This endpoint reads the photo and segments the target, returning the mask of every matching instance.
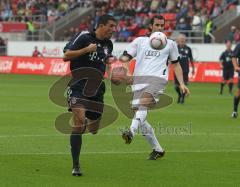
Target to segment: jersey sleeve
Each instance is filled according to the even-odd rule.
[[[189,53],[189,57],[190,61],[193,61],[193,57],[191,48],[189,47],[188,46]]]
[[[221,63],[222,62],[224,61],[224,53],[222,53],[219,59]]]
[[[111,55],[112,55],[113,49],[113,44],[111,40],[110,39],[108,46],[109,44],[109,49],[108,54]]]
[[[130,54],[132,58],[133,56],[133,58],[137,56],[137,51],[140,40],[140,38],[137,38],[131,42],[127,47],[125,50],[125,53],[126,51],[129,56]]]
[[[240,58],[240,42],[235,48],[233,52],[233,57],[238,58]]]
[[[85,33],[80,33],[76,35],[66,44],[66,45],[63,50],[64,54],[67,50],[78,50],[85,47],[90,44],[89,40],[88,39],[88,35]]]
[[[172,41],[173,40],[168,40],[168,42],[172,42],[170,44],[170,52],[169,59],[172,63],[177,62],[179,58],[179,54],[178,49],[176,42]]]

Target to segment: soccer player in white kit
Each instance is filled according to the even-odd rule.
[[[136,62],[134,71],[133,76],[133,81],[132,90],[134,93],[132,104],[135,111],[135,115],[133,119],[129,130],[127,130],[122,133],[122,137],[125,141],[125,143],[130,144],[136,132],[140,129],[143,135],[146,139],[148,143],[152,146],[153,151],[150,153],[149,158],[151,160],[155,160],[159,158],[164,156],[165,151],[164,150],[159,143],[156,137],[153,129],[146,119],[148,110],[149,108],[154,106],[158,101],[159,94],[163,92],[168,80],[168,60],[174,65],[174,70],[177,78],[179,82],[181,91],[187,95],[190,93],[188,88],[184,84],[181,67],[178,60],[179,56],[177,45],[173,40],[168,39],[167,44],[165,48],[161,50],[155,50],[151,48],[148,35],[144,37],[139,37],[130,43],[120,58],[121,62],[129,62],[132,58],[136,58]],[[156,32],[160,32],[164,30],[165,20],[163,16],[159,15],[152,18],[149,27],[151,33]]]

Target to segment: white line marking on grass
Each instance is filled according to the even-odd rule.
[[[234,150],[197,150],[183,151],[179,150],[173,151],[167,151],[167,153],[225,153],[240,152],[240,150],[236,150],[238,149]],[[34,153],[28,152],[24,152],[22,153],[0,153],[0,156],[9,155],[70,155],[70,152],[44,152]],[[142,151],[128,151],[130,152],[125,151],[107,152],[109,151],[104,152],[105,151],[101,152],[82,152],[81,154],[87,155],[96,154],[147,154],[150,152]]]
[[[186,136],[220,136],[240,136],[240,133],[194,133],[190,134],[178,134],[180,135],[174,134],[155,134],[158,136],[181,136],[179,137]],[[65,137],[70,135],[68,134],[32,134],[34,135],[28,134],[24,134],[22,135],[0,135],[0,138],[16,138],[39,137]],[[98,134],[94,135],[94,137],[99,136],[121,136],[121,134],[113,133],[100,133],[102,134]],[[89,134],[84,134],[84,136],[93,136],[92,134],[88,133]],[[136,136],[143,136],[140,134],[136,134]]]

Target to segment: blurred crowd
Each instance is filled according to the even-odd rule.
[[[233,25],[232,27],[231,25],[230,31],[225,39],[226,40],[228,40],[232,42],[232,43],[236,43],[240,42],[240,27],[237,27]]]
[[[53,20],[61,18],[62,16],[78,7],[82,6],[86,6],[86,7],[91,5],[91,1],[89,0],[1,0],[0,3],[0,21],[12,21],[14,18],[14,21],[25,21],[25,18],[28,17],[38,16],[42,15],[46,20],[44,21],[52,22]]]
[[[204,31],[205,36],[205,42],[208,43],[210,39],[209,35],[215,27],[212,24],[212,20],[227,10],[232,8],[238,5],[239,1],[233,0],[92,0],[94,1],[88,0],[1,0],[0,5],[0,21],[11,21],[13,16],[14,17],[28,24],[28,29],[37,26],[32,23],[31,17],[36,16],[43,15],[46,22],[50,23],[55,20],[60,18],[70,11],[74,10],[77,7],[84,7],[95,6],[95,14],[91,16],[87,16],[85,19],[81,20],[79,26],[75,28],[70,28],[66,30],[62,37],[63,40],[67,39],[74,33],[86,30],[92,30],[95,26],[100,16],[104,14],[112,14],[118,21],[118,26],[117,31],[114,37],[116,41],[130,41],[138,36],[143,35],[147,32],[147,26],[152,16],[156,14],[162,14],[166,19],[166,26],[165,30],[170,33],[173,30],[190,31],[188,30],[197,31]]]
[[[146,32],[146,28],[152,16],[156,14],[162,14],[166,19],[166,30],[171,32],[171,30],[191,30],[198,31],[206,29],[210,24],[213,19],[221,14],[225,11],[234,7],[238,4],[238,1],[230,0],[173,0],[101,0],[94,3],[96,10],[96,15],[94,18],[94,23],[96,23],[100,15],[107,13],[113,15],[117,18],[119,22],[117,35],[115,36],[117,41],[125,41],[132,40],[133,38],[143,34]],[[215,29],[213,25],[211,25],[211,29]]]

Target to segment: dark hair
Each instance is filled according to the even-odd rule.
[[[107,24],[109,20],[116,22],[115,18],[113,16],[106,14],[101,16],[100,16],[98,20],[98,22],[96,28],[98,28],[100,24],[106,25]]]
[[[153,16],[150,21],[150,24],[153,25],[155,19],[157,19],[164,20],[164,24],[165,22],[165,18],[161,15],[155,15],[157,16]]]
[[[225,42],[225,44],[229,42],[232,43],[232,41],[228,39],[226,39]]]

